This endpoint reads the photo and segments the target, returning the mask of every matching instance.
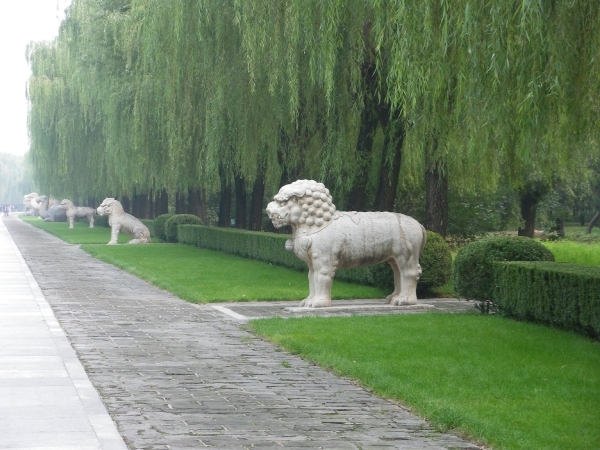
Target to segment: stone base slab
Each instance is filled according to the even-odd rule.
[[[350,313],[354,312],[377,311],[387,311],[391,312],[396,311],[402,311],[425,310],[434,309],[434,305],[416,303],[418,304],[397,306],[376,304],[377,305],[369,304],[350,305],[312,308],[314,307],[285,307],[284,310],[293,313],[317,311],[330,312],[345,312]]]

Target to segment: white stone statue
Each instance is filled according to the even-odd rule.
[[[409,305],[417,303],[416,290],[417,282],[422,272],[419,263],[419,257],[426,243],[426,231],[420,223],[408,216],[390,212],[337,212],[328,189],[321,183],[311,180],[299,180],[283,187],[265,209],[275,228],[289,225],[292,229],[292,238],[286,242],[286,250],[294,252],[298,258],[307,263],[310,295],[300,303],[300,307],[331,307],[331,287],[337,269],[358,267],[388,262],[393,269],[395,290],[386,299],[389,305]]]
[[[111,228],[111,239],[109,245],[117,244],[119,231],[125,232],[133,238],[128,244],[151,243],[150,233],[148,229],[140,220],[125,212],[120,202],[112,198],[106,198],[96,210],[99,215],[109,215],[109,224]]]
[[[33,216],[36,215],[40,207],[38,194],[36,192],[32,192],[32,193],[24,195],[23,200],[25,215]]]
[[[89,228],[94,228],[94,217],[96,213],[96,209],[89,207],[78,207],[74,206],[73,202],[68,199],[63,199],[60,204],[59,208],[66,211],[66,216],[68,220],[69,224],[69,228],[74,228],[74,220],[77,218],[87,218],[89,223]]]
[[[38,197],[39,208],[38,209],[39,217],[45,220],[48,216],[49,200],[47,196],[43,195]]]

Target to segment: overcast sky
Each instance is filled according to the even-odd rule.
[[[0,83],[0,152],[22,155],[29,150],[29,146],[27,130],[27,118],[26,83],[31,73],[25,58],[26,46],[31,41],[51,40],[56,36],[60,22],[64,16],[64,8],[69,5],[71,0],[3,0],[0,9],[0,50],[1,54]]]

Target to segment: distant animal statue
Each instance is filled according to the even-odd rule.
[[[125,232],[133,238],[128,244],[151,243],[150,233],[147,227],[138,219],[124,211],[123,207],[119,201],[113,198],[106,198],[97,209],[97,213],[102,216],[107,214],[111,231],[111,239],[107,244],[112,245],[117,244],[118,236],[120,231]]]
[[[59,204],[55,202],[55,204],[49,207],[46,213],[46,218],[43,220],[46,222],[67,222],[66,211],[63,209],[61,209]]]
[[[94,228],[94,217],[96,213],[96,209],[89,207],[76,207],[73,202],[68,199],[63,199],[59,205],[59,208],[66,211],[66,216],[69,223],[69,228],[74,228],[74,220],[77,218],[87,218],[89,223],[89,228]]]
[[[45,195],[41,195],[43,196],[38,197],[39,209],[38,208],[39,217],[45,220],[48,217],[49,201],[48,197]]]
[[[24,195],[23,199],[23,203],[25,215],[32,216],[36,216],[39,209],[39,205],[37,201],[39,197],[36,192],[32,192],[32,193]]]
[[[385,300],[392,305],[409,305],[417,303],[416,287],[422,271],[418,260],[426,242],[426,232],[423,226],[413,218],[402,214],[389,212],[345,212],[337,211],[328,189],[321,183],[311,180],[299,180],[283,187],[268,205],[266,211],[276,229],[291,225],[293,237],[286,242],[286,250],[294,252],[298,258],[308,264],[309,296],[301,302],[300,307],[331,307],[331,289],[336,270],[340,268],[352,268],[388,262],[393,269],[395,290]]]

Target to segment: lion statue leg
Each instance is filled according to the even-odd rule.
[[[118,243],[118,237],[120,230],[120,226],[118,225],[113,225],[111,228],[111,239],[108,243],[108,245],[117,245]]]
[[[418,262],[418,258],[413,255],[408,260],[397,258],[396,257],[388,261],[394,272],[394,280],[395,288],[393,293],[386,298],[386,302],[392,306],[409,305],[417,304],[416,287],[421,274],[421,268]],[[403,267],[402,272],[398,267]]]
[[[314,284],[315,286],[314,277],[314,271],[311,264],[308,265],[309,269],[308,271],[309,291],[309,296],[303,300],[301,302],[299,306],[302,307],[311,307],[314,297]]]
[[[330,263],[329,258],[322,258],[315,264],[314,260],[308,267],[312,267],[309,271],[309,282],[310,296],[301,303],[301,306],[310,307],[329,307],[332,305],[331,298],[331,290],[333,281],[335,274],[335,269]]]
[[[140,227],[136,227],[132,230],[132,234],[134,238],[130,242],[129,240],[129,244],[134,244],[147,243],[151,242],[150,241],[147,235],[146,237],[145,230]]]

